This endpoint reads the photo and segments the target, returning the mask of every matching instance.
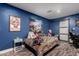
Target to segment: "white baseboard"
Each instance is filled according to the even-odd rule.
[[[13,50],[13,48],[11,48],[4,50],[0,51],[0,54],[6,53]]]
[[[10,48],[8,49],[7,49],[0,51],[0,54],[6,53],[14,50],[14,48]],[[24,45],[21,46],[24,48]],[[15,48],[16,48],[16,47],[15,46]]]

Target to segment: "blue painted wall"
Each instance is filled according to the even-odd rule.
[[[29,25],[28,27],[29,23],[29,17],[32,17],[36,19],[41,20],[43,24],[42,23],[44,33],[47,34],[47,31],[49,27],[49,21],[46,19],[42,17],[36,15],[28,12],[20,9],[7,4],[0,4],[0,50],[8,49],[9,48],[13,47],[13,39],[17,37],[24,38],[26,35],[27,37],[27,35],[29,31]],[[10,32],[9,29],[9,17],[10,15],[19,16],[21,19],[21,31],[19,32]]]
[[[59,21],[51,21],[50,24],[50,30],[51,28],[54,35],[58,35],[59,33]]]
[[[69,28],[70,26],[70,32],[74,27],[75,29],[76,30],[72,31],[78,35],[79,35],[79,27],[75,25],[77,24],[75,23],[77,19],[78,21],[79,19],[79,14],[75,15],[70,17],[70,23],[69,21],[70,25]]]
[[[59,22],[63,20],[68,19],[69,21],[69,31],[71,31],[74,27],[75,29],[73,32],[78,35],[79,33],[79,27],[77,26],[76,25],[75,21],[78,20],[79,20],[79,14],[74,14],[76,15],[72,15],[68,16],[55,19],[52,19],[52,21],[50,21],[50,27],[55,35],[59,35]]]

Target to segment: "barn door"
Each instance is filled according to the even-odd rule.
[[[64,21],[60,21],[59,29],[60,27],[59,32],[60,36],[60,40],[68,41],[68,32],[69,34],[68,30],[69,26],[68,28],[69,25],[68,20],[62,20]]]

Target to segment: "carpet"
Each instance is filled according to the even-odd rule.
[[[79,49],[76,49],[73,45],[68,43],[69,42],[60,41],[60,42],[59,46],[58,46],[48,53],[46,56],[79,56]],[[16,53],[15,53],[12,51],[2,54],[0,56],[34,56],[34,54],[27,49],[25,47],[23,50]]]

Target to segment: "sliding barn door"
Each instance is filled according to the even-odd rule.
[[[60,28],[59,30],[60,34],[60,40],[68,41],[68,32],[69,34],[68,30],[69,26],[68,28],[69,25],[68,20],[62,20],[64,21],[60,21],[59,29]]]

